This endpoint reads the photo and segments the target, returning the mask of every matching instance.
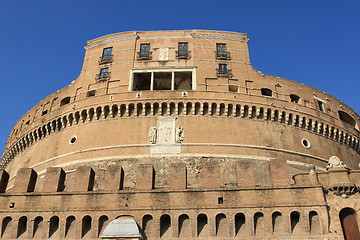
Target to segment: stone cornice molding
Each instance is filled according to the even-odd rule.
[[[99,41],[90,44],[87,41],[88,45],[84,47],[87,50],[92,48],[95,47],[105,44],[110,43],[122,41],[131,40],[137,39],[138,35],[135,34],[133,35],[124,36],[112,38]]]
[[[249,39],[245,37],[231,36],[227,35],[209,34],[191,33],[191,37],[196,38],[214,39],[228,40],[235,41],[244,42],[248,42],[249,40]]]

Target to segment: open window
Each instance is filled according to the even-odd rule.
[[[350,115],[343,111],[339,110],[338,112],[340,120],[347,123],[348,124],[349,124],[355,128],[356,124],[355,118],[354,120]]]
[[[132,84],[131,91],[154,90],[193,90],[193,75],[194,71],[191,70],[187,71],[157,71],[155,70],[151,72],[134,72],[132,76]]]
[[[267,88],[261,88],[261,95],[266,96],[272,96],[272,90]]]
[[[60,103],[60,107],[66,105],[70,103],[70,97],[66,97],[62,99]]]
[[[290,94],[290,98],[291,102],[298,103],[300,98],[299,96],[294,94]]]

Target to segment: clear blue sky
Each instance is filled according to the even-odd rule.
[[[71,83],[80,74],[86,41],[104,35],[117,32],[136,30],[142,31],[151,30],[202,29],[217,30],[224,30],[248,33],[249,39],[250,59],[254,67],[266,74],[287,78],[313,86],[338,98],[360,114],[360,109],[358,97],[359,87],[360,47],[360,1],[308,0],[254,0],[220,1],[180,0],[154,1],[86,0],[2,0],[0,4],[0,71],[1,87],[0,102],[1,106],[0,121],[0,154],[1,156],[8,136],[15,122],[44,97]]]

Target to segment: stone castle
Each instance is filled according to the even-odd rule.
[[[360,176],[359,115],[338,99],[315,88],[283,78],[266,75],[254,69],[250,62],[247,35],[241,33],[199,30],[126,32],[107,35],[87,42],[83,66],[79,77],[68,86],[48,96],[26,113],[15,125],[9,136],[1,162],[0,183],[0,238],[5,239],[325,239],[360,239],[359,228],[360,200],[359,196]]]

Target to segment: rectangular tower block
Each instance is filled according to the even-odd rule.
[[[136,189],[143,190],[149,190],[154,188],[155,182],[155,174],[154,170],[153,165],[148,164],[144,164],[142,165],[138,165],[136,175]]]
[[[31,168],[20,168],[17,173],[13,189],[12,190],[13,194],[14,193],[33,192],[34,190],[37,178],[37,173]]]
[[[185,163],[175,163],[177,164],[172,164],[170,165],[169,182],[169,188],[172,189],[186,189],[187,185],[187,172]]]
[[[270,172],[271,182],[273,186],[289,186],[290,184],[290,179],[287,161],[285,160],[271,160],[270,163]]]
[[[65,177],[66,175],[63,169],[59,167],[49,167],[51,168],[47,168],[45,176],[43,188],[42,192],[59,192],[64,190],[65,186],[64,187]]]
[[[108,166],[106,169],[105,176],[104,185],[103,189],[106,190],[119,190],[123,189],[124,172],[121,166],[113,165],[112,166]]]
[[[92,191],[93,189],[95,174],[95,173],[91,167],[87,166],[81,166],[77,168],[76,169],[75,174],[75,178],[73,188],[72,190],[75,191]]]
[[[218,164],[216,163],[204,163],[203,166],[202,173],[203,187],[208,188],[219,188],[220,186],[220,169]]]
[[[255,187],[255,180],[253,163],[249,162],[238,162],[236,165],[236,171],[237,183],[238,187]]]

